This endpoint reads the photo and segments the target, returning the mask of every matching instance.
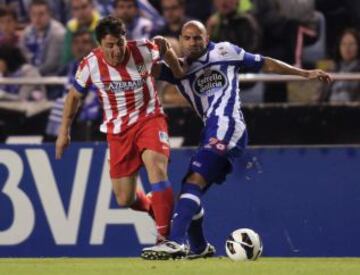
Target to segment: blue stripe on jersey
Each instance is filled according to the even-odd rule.
[[[198,96],[194,96],[195,105],[193,104],[199,114],[201,115],[205,114],[203,112],[203,108],[201,100],[202,99]],[[194,82],[195,78],[195,74],[191,74],[193,75],[190,75],[186,81],[190,82],[189,83],[190,88],[191,87],[193,82]]]
[[[195,105],[194,107],[194,104],[189,96],[185,91],[185,89],[181,82],[178,82],[177,86],[179,90],[181,93],[192,106],[195,110],[197,112],[199,111],[197,110]],[[201,115],[199,112],[198,115]]]
[[[229,126],[224,138],[225,143],[229,143],[234,133],[235,129],[235,119],[233,115],[234,109],[236,103],[237,93],[237,88],[236,77],[237,69],[238,68],[234,67],[234,76],[232,80],[232,82],[231,89],[234,91],[231,96],[230,100],[229,100],[225,109],[225,115],[229,117]]]
[[[211,137],[217,137],[217,133],[219,126],[220,128],[219,121],[219,117],[220,116],[216,115],[216,110],[217,110],[224,99],[224,97],[226,94],[227,90],[229,87],[229,80],[226,85],[222,90],[222,94],[214,104],[214,106],[211,114],[208,115],[208,119],[206,121],[206,129],[207,133],[206,135],[207,139]],[[227,73],[227,64],[223,64],[220,68],[220,69],[225,75],[229,75]],[[219,115],[223,117],[223,113]]]

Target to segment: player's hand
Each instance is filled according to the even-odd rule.
[[[310,79],[311,80],[319,80],[323,82],[330,83],[332,82],[332,78],[331,78],[330,74],[327,73],[322,70],[318,69],[314,69],[316,70],[309,70],[308,69],[306,78]]]
[[[170,47],[170,45],[166,38],[165,38],[162,36],[156,36],[152,38],[153,43],[155,43],[159,48],[160,54],[162,57],[165,53]]]
[[[62,156],[66,148],[69,146],[70,142],[70,138],[69,134],[62,134],[60,133],[57,138],[56,143],[56,156],[55,154],[56,159],[61,159]]]

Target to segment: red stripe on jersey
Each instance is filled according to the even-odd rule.
[[[108,96],[109,101],[112,113],[112,117],[108,123],[107,124],[107,132],[109,133],[113,133],[114,125],[113,121],[117,118],[119,112],[118,111],[116,97],[114,93],[110,88],[106,92]],[[103,82],[105,87],[111,82],[110,74],[106,63],[102,56],[101,55],[99,56],[98,54],[98,63],[100,72],[100,76],[102,81]]]
[[[143,87],[143,104],[141,108],[140,107],[139,116],[140,118],[145,116],[146,115],[146,111],[150,101],[150,92],[145,80]],[[140,67],[143,66],[144,66],[144,59],[140,51],[137,47],[131,47],[131,49],[135,64]]]
[[[155,104],[155,109],[156,111],[160,110],[161,113],[161,106],[158,94],[155,83],[155,79],[152,77],[151,79],[153,87],[154,87]]]
[[[155,111],[160,111],[161,113],[161,107],[159,99],[158,94],[156,87],[155,80],[152,76],[151,78],[152,86],[154,87],[155,105]],[[147,41],[146,45],[148,48],[152,56],[152,51],[159,51],[159,47],[154,43],[150,42],[152,41]],[[152,61],[153,65],[159,61],[160,59],[161,58],[153,59],[153,55],[152,57]]]
[[[131,114],[135,109],[135,91],[133,90],[126,90],[124,91],[126,106],[127,112],[125,116],[122,119],[122,123],[126,128],[128,125],[130,112]],[[120,74],[122,81],[131,81],[132,79],[130,75],[127,70],[127,64],[122,63],[117,69]],[[129,42],[128,41],[127,47],[127,51],[131,51],[132,46],[133,48],[133,43]]]
[[[101,106],[104,106],[104,102],[100,92],[99,89],[96,89],[97,97],[98,95],[99,102]],[[104,110],[104,108],[100,108],[102,109],[103,117],[102,116],[104,122],[105,121],[107,120],[106,113]]]

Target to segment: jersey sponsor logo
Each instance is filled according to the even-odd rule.
[[[115,92],[119,92],[131,90],[135,90],[143,87],[144,83],[145,83],[145,79],[139,79],[135,80],[123,81],[111,82],[105,85],[105,89],[108,93],[110,91]]]
[[[227,85],[227,79],[225,75],[220,71],[213,69],[207,68],[209,69],[205,69],[203,73],[198,76],[193,83],[193,89],[197,95],[202,96],[213,96],[216,91],[220,90]]]

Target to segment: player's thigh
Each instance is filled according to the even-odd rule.
[[[109,162],[110,170],[110,174],[111,178],[118,178],[129,177],[138,172],[138,171],[142,164],[141,155],[134,141],[135,132],[136,128],[123,135],[108,135],[108,142],[110,155]]]
[[[167,180],[167,170],[168,160],[170,153],[170,149],[168,137],[168,133],[166,121],[163,117],[159,117],[148,120],[144,123],[136,138],[136,145],[138,149],[142,153],[141,157],[148,174],[150,182],[156,182],[164,180]]]
[[[132,204],[134,200],[135,196],[136,188],[136,181],[137,173],[133,174],[135,175],[125,177],[117,178],[111,178],[112,186],[116,199],[119,205],[124,206],[128,206]]]
[[[168,161],[168,157],[162,153],[157,152],[150,149],[145,149],[142,154],[142,160],[143,162],[149,178],[150,183],[155,183],[161,181],[167,180],[168,178],[167,171]]]

